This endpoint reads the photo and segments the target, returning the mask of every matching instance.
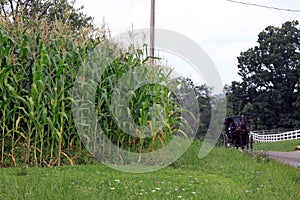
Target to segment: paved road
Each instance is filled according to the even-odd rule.
[[[284,163],[289,164],[296,167],[300,167],[300,151],[293,151],[291,152],[266,152],[267,156],[268,156],[273,159],[276,159]]]

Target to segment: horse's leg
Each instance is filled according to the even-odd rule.
[[[244,134],[242,133],[241,132],[240,137],[241,149],[244,150],[245,146]]]
[[[246,140],[246,148],[249,149],[249,134],[247,133],[245,137],[247,138],[245,138]]]
[[[251,133],[250,138],[250,148],[252,151],[253,147],[253,137]]]
[[[236,135],[236,149],[238,149],[240,145],[239,135]]]

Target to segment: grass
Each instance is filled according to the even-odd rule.
[[[255,149],[269,151],[282,151],[280,152],[288,151],[294,151],[296,146],[300,146],[300,140],[291,140],[289,141],[285,141],[269,143],[255,143],[254,146]]]
[[[116,171],[100,164],[90,165],[85,166],[44,168],[11,168],[1,169],[0,174],[0,199],[113,199],[222,199],[296,199],[300,194],[299,188],[300,180],[300,174],[298,169],[269,160],[259,158],[246,153],[242,153],[233,149],[227,149],[216,147],[208,156],[203,159],[198,159],[197,155],[201,145],[196,141],[183,157],[168,167],[155,172],[140,174],[133,174]]]

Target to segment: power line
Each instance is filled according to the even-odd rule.
[[[300,12],[300,10],[298,9],[288,9],[276,7],[263,5],[259,4],[251,3],[244,2],[232,0],[226,0],[233,3],[243,4],[244,5],[253,6],[265,8],[270,9],[282,11],[295,12]]]
[[[122,25],[120,33],[121,31],[122,33],[125,24],[126,22],[132,7],[133,1],[134,0],[131,0],[129,7],[127,11],[126,17],[124,19],[123,25]]]

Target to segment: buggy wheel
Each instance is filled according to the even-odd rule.
[[[221,142],[223,146],[227,147],[227,140],[226,133],[225,135],[222,131],[221,133]]]

